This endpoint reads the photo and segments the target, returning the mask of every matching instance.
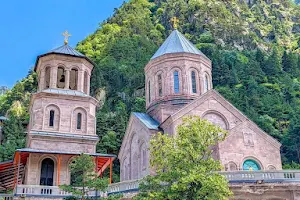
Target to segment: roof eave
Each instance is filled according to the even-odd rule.
[[[34,70],[36,73],[37,66],[40,58],[50,55],[61,55],[73,57],[82,58],[86,60],[90,63],[95,67],[96,65],[96,63],[95,63],[89,58],[85,56],[80,56],[67,54],[54,52],[48,52],[50,53],[46,53],[38,56],[37,57],[35,64]]]

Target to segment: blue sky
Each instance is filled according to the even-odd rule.
[[[64,44],[62,33],[67,29],[72,35],[69,40],[69,45],[75,47],[78,42],[82,40],[87,36],[91,34],[99,27],[99,23],[111,16],[113,13],[114,8],[118,8],[125,0],[4,0],[0,2],[1,11],[0,14],[0,36],[1,40],[0,57],[0,86],[4,85],[10,88],[19,80],[26,76],[28,71],[34,64],[37,56]]]

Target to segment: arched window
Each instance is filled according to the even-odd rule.
[[[261,169],[260,165],[256,162],[256,161],[250,159],[246,160],[243,164],[243,170],[252,171],[257,171]]]
[[[88,75],[86,71],[84,73],[84,93],[86,93],[87,95],[88,91]]]
[[[151,91],[150,80],[148,83],[148,98],[150,104],[151,101]]]
[[[52,159],[48,158],[47,158],[43,160],[41,166],[40,184],[40,185],[53,186],[54,167],[54,163]]]
[[[178,71],[174,71],[174,75],[173,73],[174,77],[174,93],[179,93],[179,72]]]
[[[192,88],[192,93],[197,93],[196,79],[196,75],[195,71],[192,71],[191,74]]]
[[[146,166],[146,149],[143,149],[142,152],[143,157],[142,164],[143,168],[147,167]]]
[[[77,129],[80,130],[81,129],[82,119],[82,115],[83,114],[79,113],[77,115]]]
[[[50,67],[46,67],[45,72],[45,86],[44,84],[45,89],[49,88],[50,86]]]
[[[162,97],[162,77],[160,73],[158,76],[158,91],[159,97]]]
[[[237,165],[233,162],[229,162],[226,167],[226,171],[236,171],[237,169]]]
[[[72,69],[70,73],[70,80],[69,87],[70,87],[69,89],[73,90],[77,90],[78,76],[78,70],[76,69]]]
[[[209,84],[208,75],[205,75],[204,86],[204,93],[208,91],[209,89]]]
[[[63,67],[58,67],[57,74],[57,88],[64,88],[65,86],[65,71]]]
[[[50,110],[49,123],[49,127],[54,127],[54,121],[55,111],[54,110]]]
[[[85,133],[86,130],[87,132],[87,111],[83,108],[79,107],[75,109],[74,110],[72,116],[72,131],[75,133]]]

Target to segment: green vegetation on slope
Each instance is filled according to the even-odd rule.
[[[78,44],[77,49],[91,58],[97,65],[92,74],[91,91],[94,96],[101,90],[106,90],[106,100],[104,105],[97,113],[97,133],[101,139],[96,149],[100,152],[117,154],[124,135],[130,112],[135,111],[145,112],[144,87],[144,67],[154,53],[171,31],[170,17],[176,16],[180,19],[179,30],[209,57],[213,62],[213,78],[214,88],[218,91],[268,133],[283,143],[283,162],[288,163],[292,161],[300,163],[299,123],[300,103],[300,61],[298,53],[300,26],[300,8],[288,0],[247,0],[243,1],[237,0],[226,1],[216,0],[207,1],[203,0],[132,0],[114,11],[114,15],[106,21],[102,23],[100,28],[94,33]],[[21,104],[24,111],[28,106],[28,99],[22,96],[28,92],[32,92],[36,85],[32,80],[33,73],[18,84],[7,94],[1,98],[0,109],[1,115]],[[23,112],[23,116],[25,124],[29,113]],[[118,165],[115,165],[115,171],[118,176]],[[6,137],[14,132],[6,131]],[[27,83],[31,83],[29,89]],[[9,115],[15,115],[12,111]]]

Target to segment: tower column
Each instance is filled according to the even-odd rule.
[[[40,74],[39,87],[39,91],[43,90],[45,87],[45,70],[47,69],[42,69],[44,70],[41,70]]]
[[[68,69],[66,70],[65,79],[65,85],[64,89],[69,89],[70,79],[70,70]]]
[[[57,67],[51,67],[50,70],[50,88],[57,88]]]
[[[83,91],[83,90],[84,82],[83,84],[84,80],[83,78],[84,76],[84,71],[83,70],[79,70],[78,73],[78,91],[84,92]]]
[[[87,95],[91,94],[90,93],[90,79],[91,77],[88,73],[87,78]]]

